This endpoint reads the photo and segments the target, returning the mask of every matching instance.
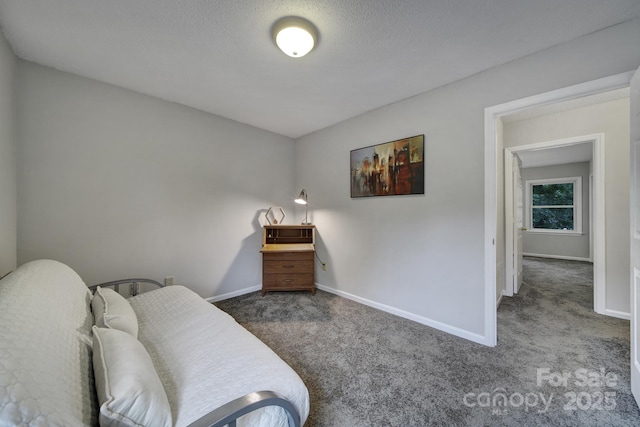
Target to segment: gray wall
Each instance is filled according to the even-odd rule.
[[[582,235],[557,235],[544,233],[524,232],[523,237],[523,250],[524,254],[566,257],[587,260],[591,260],[590,245],[589,187],[590,163],[584,162],[561,165],[527,168],[522,168],[523,188],[526,196],[526,180],[533,180],[582,176]],[[529,216],[528,203],[525,195],[525,224],[529,224]]]
[[[628,99],[623,99],[511,123],[504,125],[504,136],[505,146],[515,146],[598,133],[604,133],[605,164],[605,223],[606,288],[605,309],[622,313],[629,313],[630,224],[629,184],[630,180],[630,105]]]
[[[296,181],[308,190],[313,202],[313,220],[321,237],[317,252],[330,261],[328,271],[319,271],[316,280],[328,288],[408,313],[414,318],[468,338],[484,337],[484,111],[487,107],[634,69],[640,65],[640,51],[636,48],[640,35],[640,23],[635,20],[572,41],[489,70],[458,82],[373,111],[298,139]],[[353,149],[425,133],[425,196],[349,199],[349,152]],[[619,168],[628,170],[628,162]]]
[[[0,277],[16,267],[17,259],[16,250],[17,228],[17,218],[16,207],[17,201],[15,128],[14,123],[14,72],[16,60],[14,54],[1,33],[0,36]]]
[[[490,106],[637,68],[640,63],[640,22],[635,20],[592,34],[357,117],[299,139],[295,145],[290,139],[115,87],[21,62],[17,87],[19,262],[40,257],[58,258],[76,268],[88,283],[134,274],[156,277],[176,275],[176,282],[189,285],[205,297],[240,290],[260,283],[259,228],[255,218],[261,209],[271,205],[290,207],[289,200],[303,187],[309,191],[311,217],[318,227],[318,255],[328,261],[328,271],[318,270],[316,281],[329,288],[402,311],[408,316],[468,338],[483,338],[484,324],[484,109]],[[349,198],[349,150],[421,133],[425,133],[425,196],[373,198],[353,200]]]
[[[18,258],[21,263],[37,258],[54,258],[69,264],[88,284],[131,276],[144,276],[159,279],[171,275],[177,284],[185,284],[206,298],[236,291],[261,284],[260,244],[262,238],[258,215],[270,205],[290,207],[295,193],[293,164],[295,147],[292,139],[117,87],[21,61],[17,69],[18,189]]]

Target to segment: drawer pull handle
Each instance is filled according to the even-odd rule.
[[[291,282],[294,280],[292,279],[283,279],[283,282]]]
[[[292,265],[284,265],[281,267],[289,269],[291,268],[293,268],[296,266]]]

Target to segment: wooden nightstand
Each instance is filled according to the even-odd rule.
[[[263,255],[263,272],[262,295],[269,291],[310,291],[315,295],[315,225],[272,225],[264,227],[263,242],[261,251]]]

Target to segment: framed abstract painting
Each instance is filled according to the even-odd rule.
[[[424,134],[354,150],[350,151],[351,187],[351,198],[378,196],[424,194]]]

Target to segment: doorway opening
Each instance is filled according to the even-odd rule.
[[[538,107],[545,106],[586,97],[592,95],[629,87],[630,82],[633,72],[628,72],[514,101],[486,108],[485,115],[485,240],[484,248],[485,258],[485,326],[484,343],[489,346],[495,346],[497,342],[497,302],[504,283],[505,258],[504,245],[504,200],[503,163],[504,159],[502,137],[497,118]]]
[[[604,172],[605,158],[605,135],[600,133],[531,144],[505,147],[504,151],[505,225],[505,264],[506,270],[503,296],[512,296],[517,293],[522,281],[522,258],[525,253],[536,256],[552,254],[550,258],[559,258],[590,261],[594,263],[594,312],[605,314],[606,277],[605,224],[605,176]],[[538,234],[531,230],[532,219],[530,213],[529,197],[522,197],[526,190],[517,178],[522,176],[521,169],[536,167],[549,173],[554,170],[562,170],[565,165],[587,163],[587,170],[576,172],[576,166],[569,171],[557,172],[558,176],[545,176],[551,178],[580,174],[580,182],[584,181],[585,194],[588,204],[579,207],[580,220],[584,217],[589,221],[578,230],[575,226],[571,232],[559,231],[545,231]],[[523,250],[523,233],[537,244]],[[554,248],[548,248],[550,244],[565,247],[553,256]],[[582,194],[577,194],[576,198],[583,199]],[[530,250],[534,246],[543,250]]]

